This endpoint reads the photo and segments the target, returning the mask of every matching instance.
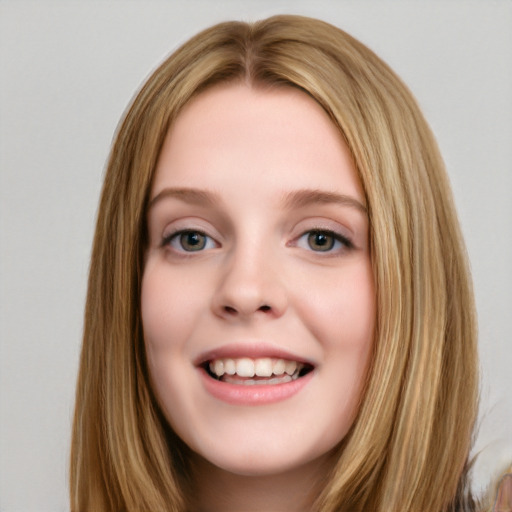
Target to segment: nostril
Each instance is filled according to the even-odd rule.
[[[247,308],[247,310],[244,308],[239,308],[227,305],[222,305],[222,310],[223,314],[230,316],[235,316],[239,315],[239,314],[243,316],[252,314],[256,312],[268,313],[273,311],[273,307],[267,304],[263,304],[255,309],[251,308]]]

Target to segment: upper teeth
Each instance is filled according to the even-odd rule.
[[[256,376],[263,377],[271,377],[273,374],[277,376],[286,374],[293,375],[296,371],[301,369],[303,365],[294,361],[270,358],[261,358],[253,359],[245,357],[246,358],[238,358],[234,359],[230,358],[216,359],[209,363],[209,368],[212,373],[219,377],[225,374],[230,375],[237,375],[241,377],[252,377]]]

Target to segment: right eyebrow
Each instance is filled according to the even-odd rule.
[[[217,194],[213,192],[191,188],[183,187],[181,188],[165,188],[161,191],[149,201],[148,210],[152,208],[156,204],[162,200],[168,198],[175,198],[187,203],[197,205],[206,205],[211,206],[220,202],[220,200]]]

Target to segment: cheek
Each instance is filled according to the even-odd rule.
[[[307,328],[314,336],[322,348],[323,355],[319,375],[322,379],[325,401],[335,412],[328,430],[325,434],[327,438],[334,438],[347,432],[355,418],[372,352],[376,312],[376,304],[372,270],[369,263],[355,265],[348,271],[326,279],[309,283],[309,294],[302,293],[300,314]]]
[[[166,267],[148,264],[143,275],[141,291],[141,312],[144,336],[147,347],[154,350],[177,349],[185,343],[194,324],[194,320],[197,316],[197,309],[200,295],[195,287],[190,286],[190,281],[175,273],[169,271]]]
[[[160,268],[149,265],[144,272],[141,289],[141,312],[145,346],[149,370],[152,382],[161,405],[166,409],[165,404],[173,401],[178,382],[183,378],[181,374],[185,369],[184,362],[187,346],[186,341],[189,337],[193,323],[194,305],[187,288]]]
[[[330,350],[344,352],[355,357],[365,357],[371,346],[373,340],[376,312],[376,302],[372,271],[370,263],[366,261],[355,264],[341,272],[327,275],[322,279],[317,278],[314,282],[306,283],[299,292],[301,297],[297,302],[301,310],[301,315],[308,327],[325,348]]]

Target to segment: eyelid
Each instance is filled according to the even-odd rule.
[[[169,239],[181,232],[196,232],[209,237],[216,241],[220,240],[220,234],[217,229],[214,228],[209,220],[200,216],[191,216],[188,215],[184,216],[178,216],[174,218],[168,218],[166,222],[161,222],[162,228],[160,237],[162,242]]]

